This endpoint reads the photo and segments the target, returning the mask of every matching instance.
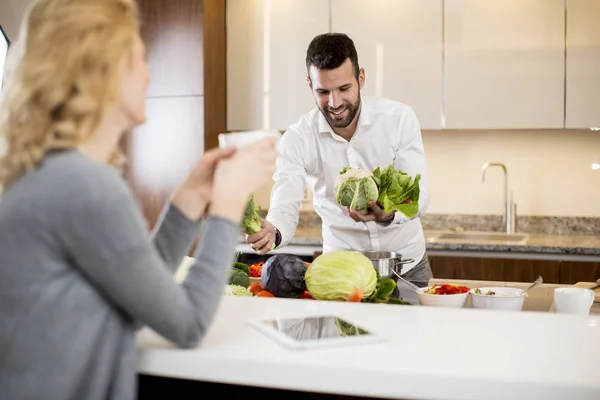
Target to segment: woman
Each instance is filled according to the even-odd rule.
[[[145,121],[144,99],[149,80],[134,0],[37,0],[27,12],[19,38],[11,52],[0,112],[0,131],[8,148],[0,163],[1,183],[4,189],[0,205],[0,391],[2,399],[135,399],[134,333],[139,324],[146,325],[183,348],[192,348],[201,341],[212,321],[233,261],[244,208],[249,194],[268,183],[274,171],[276,155],[273,141],[260,142],[234,154],[233,150],[209,150],[175,194],[162,215],[157,229],[149,239],[146,225],[128,187],[110,164],[122,134]],[[182,286],[175,283],[172,275],[193,242],[201,218],[203,232],[194,264]]]

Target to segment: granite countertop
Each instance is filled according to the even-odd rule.
[[[478,251],[487,252],[541,253],[556,254],[600,255],[600,236],[562,235],[558,236],[552,235],[531,234],[523,241],[519,243],[492,241],[487,242],[483,240],[469,242],[465,241],[440,240],[432,241],[433,231],[425,230],[426,244],[428,250]],[[321,227],[299,227],[290,244],[294,245],[317,246],[322,246]]]
[[[429,214],[421,218],[426,239],[427,250],[450,251],[519,253],[557,255],[590,256],[595,257],[600,256],[600,218],[592,217],[518,216],[517,234],[524,234],[528,236],[522,241],[483,240],[479,238],[475,240],[452,240],[435,238],[441,233],[454,233],[459,232],[466,233],[481,232],[501,234],[504,228],[502,215]],[[289,245],[321,248],[322,244],[321,219],[314,211],[301,211],[298,228]],[[263,210],[261,217],[265,216],[267,210]],[[245,243],[244,237],[240,242]]]

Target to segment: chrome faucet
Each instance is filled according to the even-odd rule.
[[[489,167],[496,166],[502,168],[504,173],[504,195],[505,213],[504,218],[505,230],[507,234],[515,233],[516,229],[516,205],[513,201],[512,191],[511,193],[511,197],[509,202],[508,195],[508,175],[506,166],[502,163],[496,162],[485,162],[482,167],[482,183],[486,182],[485,181],[485,175],[486,171]]]

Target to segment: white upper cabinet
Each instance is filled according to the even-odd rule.
[[[227,0],[227,93],[228,111],[227,122],[228,130],[255,129],[285,129],[302,115],[316,106],[306,80],[305,54],[310,41],[317,35],[329,31],[329,6],[327,1],[321,0]]]
[[[333,32],[345,33],[352,38],[357,48],[360,66],[365,69],[366,81],[362,93],[366,95],[382,96],[402,102],[413,108],[420,122],[422,129],[441,129],[442,102],[442,0],[331,0],[331,28]]]
[[[600,0],[569,0],[567,12],[567,60],[566,75],[567,79],[566,102],[566,128],[583,128],[600,127]]]
[[[564,120],[565,42],[565,0],[445,0],[445,64],[445,129],[523,129],[564,128]]]

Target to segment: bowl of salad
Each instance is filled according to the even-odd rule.
[[[463,285],[452,283],[442,283],[440,284],[435,284],[432,286],[418,289],[416,293],[420,304],[424,306],[431,306],[455,308],[460,308],[464,306],[469,295],[471,288]]]
[[[527,294],[522,294],[522,289],[507,287],[483,287],[471,289],[472,301],[473,308],[486,309],[512,310],[517,311],[521,311],[523,307],[524,301]]]

